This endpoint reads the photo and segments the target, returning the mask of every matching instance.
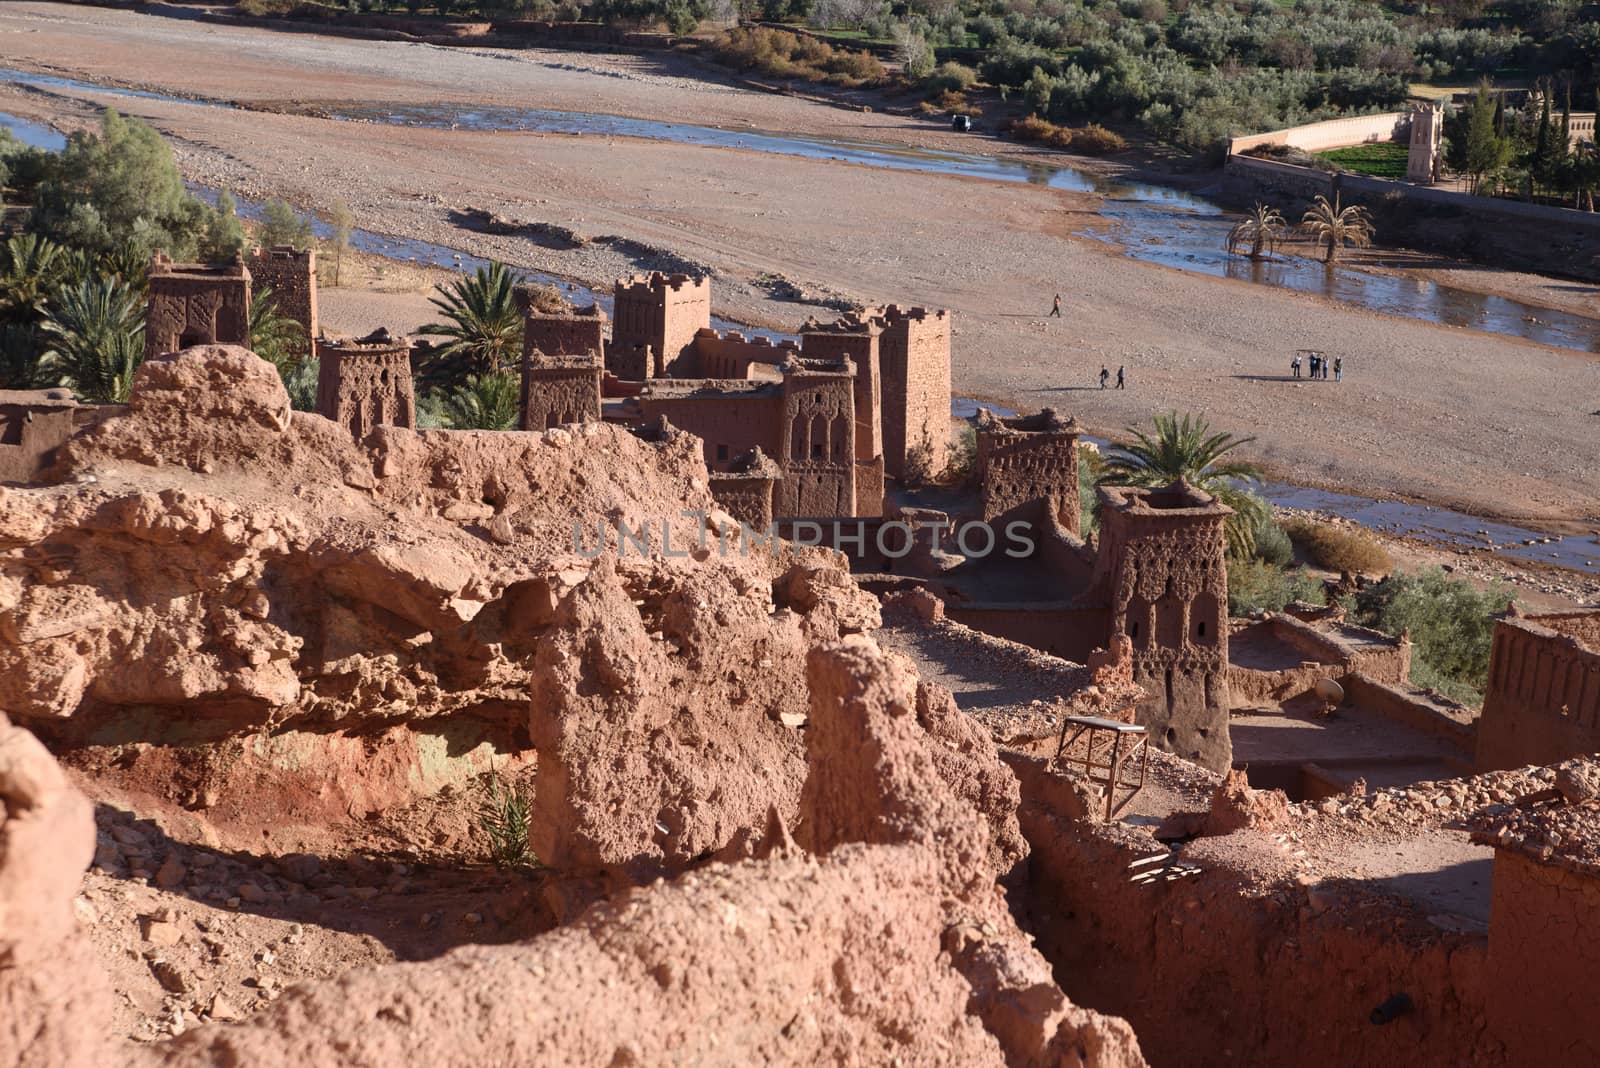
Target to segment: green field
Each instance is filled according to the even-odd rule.
[[[1376,177],[1392,179],[1403,179],[1406,174],[1409,146],[1403,143],[1391,142],[1380,142],[1344,148],[1318,153],[1318,157],[1328,161],[1345,170]]]

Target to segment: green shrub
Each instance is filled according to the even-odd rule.
[[[1230,560],[1228,566],[1229,615],[1242,615],[1264,611],[1281,611],[1289,602],[1300,601],[1315,604],[1325,604],[1326,596],[1322,583],[1299,570],[1285,570],[1256,559],[1242,561]]]
[[[1308,519],[1296,518],[1284,524],[1283,529],[1293,543],[1301,548],[1313,563],[1331,570],[1352,573],[1387,573],[1393,569],[1393,561],[1385,549],[1371,536]]]
[[[1420,685],[1430,686],[1453,698],[1471,704],[1481,704],[1486,683],[1496,615],[1506,609],[1511,599],[1508,590],[1498,585],[1482,592],[1467,581],[1449,578],[1441,569],[1433,568],[1415,573],[1393,575],[1357,593],[1347,605],[1353,620],[1395,636],[1407,630],[1413,643],[1412,680]]]
[[[1086,539],[1099,530],[1099,502],[1098,484],[1103,468],[1103,458],[1097,447],[1087,444],[1080,444],[1078,448],[1078,487],[1080,506],[1080,534]]]
[[[1293,546],[1289,537],[1270,515],[1262,518],[1255,526],[1253,540],[1255,557],[1263,562],[1281,568],[1291,564],[1293,557]]]
[[[537,865],[537,860],[529,844],[532,801],[531,792],[515,779],[506,777],[492,768],[484,778],[478,816],[480,826],[488,837],[490,844],[490,858],[497,867],[510,868]]]
[[[963,93],[972,89],[977,82],[978,76],[976,71],[957,62],[948,61],[935,68],[925,79],[922,85],[931,97],[937,97],[944,93]]]

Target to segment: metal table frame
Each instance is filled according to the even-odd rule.
[[[1148,763],[1148,734],[1145,726],[1097,717],[1065,716],[1062,721],[1056,754],[1049,765],[1053,768],[1065,763],[1081,766],[1087,779],[1104,789],[1106,801],[1105,820],[1110,821],[1117,810],[1129,803],[1145,785]],[[1139,759],[1138,783],[1123,782],[1123,771],[1127,763],[1137,755]],[[1088,735],[1082,757],[1071,755],[1070,750],[1084,734]],[[1108,758],[1101,762],[1096,759],[1098,749],[1103,753],[1109,749]],[[1119,790],[1129,791],[1119,804],[1116,797]],[[1108,734],[1108,739],[1101,739],[1101,732]],[[1124,750],[1125,736],[1129,744]]]

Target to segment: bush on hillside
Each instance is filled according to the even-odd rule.
[[[1408,631],[1413,645],[1412,680],[1419,685],[1430,686],[1456,700],[1475,705],[1481,704],[1486,683],[1496,616],[1510,606],[1510,591],[1498,585],[1482,592],[1467,581],[1449,578],[1441,569],[1433,568],[1419,572],[1393,575],[1355,594],[1346,604],[1352,620],[1395,636]]]
[[[1296,518],[1284,524],[1284,530],[1293,543],[1316,565],[1340,572],[1385,574],[1394,568],[1393,560],[1382,546],[1370,535],[1303,518]]]
[[[1266,611],[1280,612],[1288,603],[1299,601],[1314,604],[1325,604],[1326,596],[1322,584],[1302,571],[1282,569],[1257,559],[1241,561],[1230,560],[1228,566],[1229,613],[1236,616]]]

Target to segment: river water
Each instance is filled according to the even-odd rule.
[[[1600,320],[1422,280],[1343,267],[1329,267],[1305,257],[1283,256],[1256,263],[1224,252],[1226,234],[1238,217],[1203,198],[1159,185],[1098,177],[1065,165],[1006,161],[977,152],[963,153],[923,150],[850,138],[831,138],[638,119],[594,113],[462,104],[404,105],[360,104],[326,106],[315,113],[334,120],[474,131],[533,131],[583,136],[619,136],[831,160],[883,169],[954,175],[1002,182],[1022,182],[1104,196],[1099,213],[1110,225],[1085,234],[1118,244],[1133,258],[1184,270],[1317,294],[1379,312],[1522,338],[1579,351],[1600,352]],[[0,80],[39,88],[229,108],[231,104],[98,85],[80,80],[0,68]]]

